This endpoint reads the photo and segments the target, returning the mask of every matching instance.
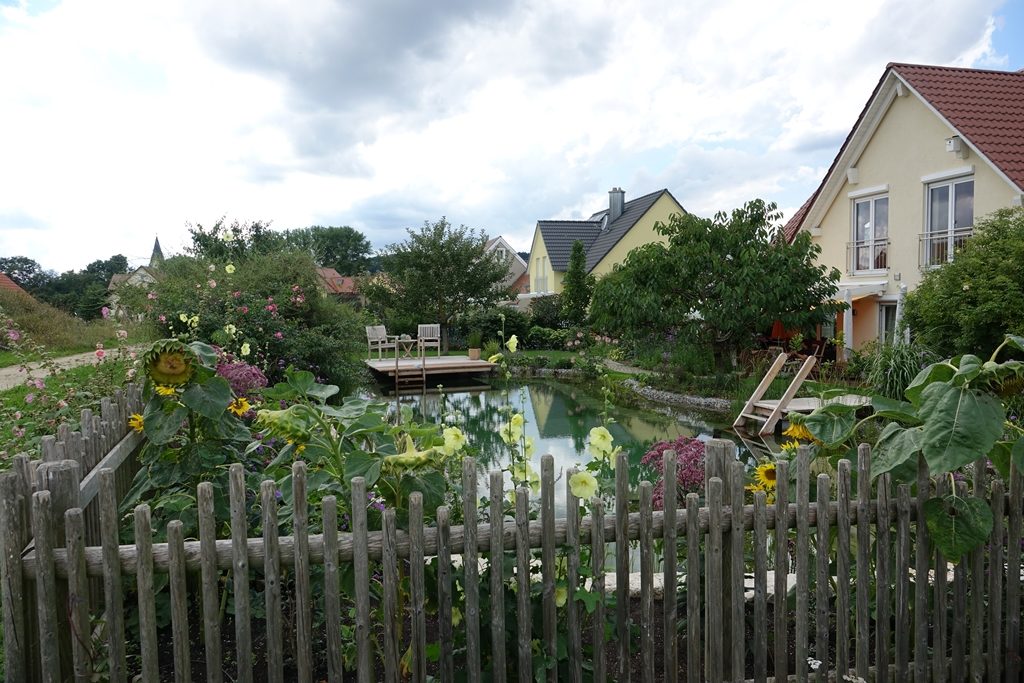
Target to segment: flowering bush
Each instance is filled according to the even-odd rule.
[[[264,373],[257,367],[241,360],[233,359],[225,353],[216,367],[217,374],[227,380],[235,396],[243,396],[252,398],[255,393],[268,385],[268,380]]]
[[[664,461],[664,452],[675,451],[677,456],[677,490],[680,498],[691,492],[701,493],[704,485],[705,451],[703,442],[694,438],[681,436],[673,441],[660,441],[654,444],[642,458],[641,463],[650,468],[658,477],[652,496],[655,509],[662,509],[665,492],[665,483],[663,475]]]

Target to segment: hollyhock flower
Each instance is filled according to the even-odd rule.
[[[160,314],[158,317],[159,322],[164,323],[166,323],[166,317],[164,314]]]
[[[20,332],[15,329],[9,329],[7,332],[7,336],[10,341],[16,342],[20,340],[21,336]]]
[[[116,331],[116,335],[119,340],[123,340],[127,339],[128,335],[128,331],[121,329]]]
[[[235,325],[229,323],[229,324],[225,325],[224,330],[228,335],[233,336],[237,333],[237,329]]]
[[[153,291],[149,291],[147,294],[147,298],[150,300],[154,300],[157,299],[157,294]]]
[[[276,312],[277,310],[276,304],[269,304],[265,306],[265,310],[272,313]]]
[[[238,298],[240,297],[242,293],[240,290],[237,290],[233,292],[232,295],[234,298]]]
[[[249,306],[242,306],[238,309],[244,316],[244,314],[248,314],[249,310]]]
[[[215,266],[212,264],[208,266],[208,271],[211,272],[211,273],[215,271]]]
[[[230,263],[225,266],[225,269],[226,273],[230,274],[234,273],[236,269],[234,265]]]
[[[28,393],[25,397],[25,403],[30,404],[34,402],[36,397],[37,396],[33,393]]]
[[[31,385],[35,387],[38,390],[43,390],[45,387],[45,383],[42,379],[36,378],[30,381]]]
[[[613,439],[609,431],[604,426],[599,426],[591,429],[589,433],[589,449],[592,455],[599,458],[607,457],[612,452],[612,443]]]
[[[61,400],[57,402],[56,407],[60,410],[66,408],[68,404],[65,400]]]
[[[187,314],[183,313],[179,313],[179,320],[182,322],[188,322],[188,318]]]
[[[283,333],[279,331],[275,332],[274,337],[279,340],[283,339]]]
[[[570,490],[574,496],[585,501],[594,497],[598,489],[598,483],[596,477],[588,471],[584,470],[576,473],[570,477],[569,482]]]
[[[208,279],[208,284],[211,289],[216,288],[217,284],[217,283],[214,279],[210,279],[209,281]]]
[[[518,342],[517,336],[514,334],[506,341],[506,346],[511,353],[515,353],[517,348]]]
[[[243,343],[240,349],[241,356],[247,356],[250,354],[251,350],[250,346],[248,342]]]
[[[102,360],[105,358],[106,352],[102,349],[98,349],[95,351],[95,355],[97,359]]]
[[[452,455],[462,449],[466,443],[466,436],[456,427],[448,427],[443,430],[444,444],[444,450],[447,455]]]
[[[106,306],[101,307],[101,314],[104,319],[105,319],[109,318],[111,310]]]

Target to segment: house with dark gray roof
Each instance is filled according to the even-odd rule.
[[[683,213],[684,209],[667,189],[662,189],[629,201],[625,201],[625,191],[617,187],[609,191],[609,206],[584,220],[541,220],[537,222],[530,253],[528,269],[531,290],[530,297],[561,292],[563,279],[574,243],[579,240],[585,248],[587,271],[597,277],[607,274],[635,248],[653,242],[665,243],[667,239],[654,230],[656,223],[667,223],[671,215]]]

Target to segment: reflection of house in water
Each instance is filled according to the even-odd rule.
[[[582,392],[577,393],[571,385],[551,384],[529,384],[529,395],[540,436],[544,438],[571,437],[578,449],[584,448],[590,428],[601,423],[601,412],[603,407],[599,400]],[[672,418],[654,419],[649,415],[634,414],[621,408],[616,408],[617,420],[608,427],[617,445],[623,445],[629,442],[647,442],[656,440],[673,439],[679,436],[697,436],[699,431],[689,428]]]

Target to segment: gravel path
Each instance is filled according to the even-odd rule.
[[[27,378],[26,374],[20,366],[16,365],[0,369],[0,390],[6,390],[22,384]],[[95,350],[54,359],[54,361],[61,371],[96,362]],[[41,362],[34,362],[29,364],[34,378],[43,378],[51,374],[48,370],[43,368]],[[116,355],[116,349],[107,352]]]

